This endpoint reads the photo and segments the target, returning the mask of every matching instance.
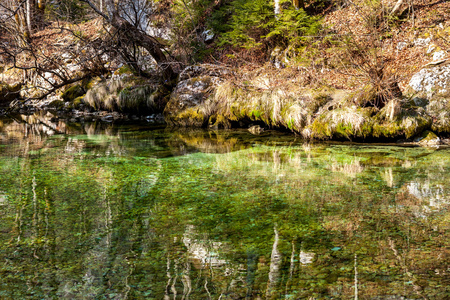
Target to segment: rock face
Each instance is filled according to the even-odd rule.
[[[185,69],[179,76],[179,81],[164,110],[164,114],[166,121],[170,126],[188,127],[202,127],[208,122],[209,118],[208,108],[205,104],[216,88],[222,81],[219,77],[226,71],[207,65],[201,65],[199,66],[191,66]]]
[[[414,105],[425,107],[426,112],[433,120],[430,129],[437,133],[446,133],[450,132],[450,64],[441,61],[441,64],[433,65],[433,63],[426,68],[422,69],[412,77],[409,83],[410,91],[414,96],[413,101]]]
[[[413,75],[409,83],[410,88],[420,97],[431,98],[435,96],[440,97],[450,97],[450,64],[442,64],[440,65],[432,65],[419,71],[419,72]]]

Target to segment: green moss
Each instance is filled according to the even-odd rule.
[[[317,118],[309,127],[310,130],[311,128],[311,137],[317,139],[327,139],[332,137],[332,133],[329,126],[328,122],[327,122],[321,118]]]
[[[126,74],[129,75],[134,75],[134,71],[133,70],[130,66],[126,65],[125,65],[121,67],[114,72],[114,75],[118,76]]]
[[[8,102],[12,101],[15,99],[19,98],[19,93],[18,93],[22,87],[22,83],[16,83],[11,85],[5,84],[0,82],[0,102],[4,102],[2,101]]]
[[[250,118],[253,119],[259,119],[261,116],[261,111],[257,110],[252,110],[250,114]]]
[[[287,126],[290,130],[294,130],[294,121],[295,120],[291,119],[286,122]]]
[[[78,84],[77,84],[65,90],[61,96],[65,102],[73,101],[76,98],[81,96],[85,94],[86,92],[82,86]]]
[[[222,128],[227,129],[231,128],[231,124],[230,121],[224,116],[219,114],[210,117],[208,122],[210,128],[217,128],[215,129]]]
[[[54,100],[48,104],[48,107],[51,108],[58,110],[63,108],[64,106],[64,102],[60,100]]]
[[[173,117],[171,122],[175,125],[185,127],[203,127],[206,122],[207,122],[207,118],[204,113],[202,113],[199,109],[195,107],[191,107],[183,111],[174,117]]]
[[[402,127],[401,127],[396,123],[385,123],[381,124],[376,122],[373,126],[373,128],[372,135],[377,138],[381,138],[382,137],[387,138],[391,138],[398,137],[403,135]]]

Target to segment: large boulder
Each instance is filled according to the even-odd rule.
[[[179,76],[179,81],[164,110],[165,121],[171,126],[188,127],[202,127],[207,124],[210,114],[205,104],[207,100],[213,93],[218,85],[223,81],[220,76],[227,71],[222,68],[210,65],[197,65],[186,68]]]
[[[412,95],[412,104],[418,106],[424,107],[427,113],[433,120],[431,127],[432,130],[437,133],[450,133],[450,65],[448,61],[442,60],[442,61],[430,64],[415,74],[414,74],[409,83],[409,88]]]
[[[443,61],[441,61],[441,64],[435,64],[431,63],[426,67],[420,70],[418,73],[414,74],[409,82],[410,91],[415,94],[415,97],[431,99],[432,98],[446,98],[450,97],[450,64]]]
[[[86,90],[79,84],[75,85],[74,85],[68,88],[63,92],[61,96],[64,101],[67,102],[73,101],[75,99],[79,97],[84,95],[86,92]]]

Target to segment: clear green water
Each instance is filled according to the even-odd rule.
[[[354,299],[356,294],[359,299],[450,299],[449,205],[450,201],[450,150],[371,145],[305,144],[292,135],[270,132],[256,137],[244,131],[168,131],[158,126],[48,123],[30,118],[1,121],[0,147],[0,299]]]

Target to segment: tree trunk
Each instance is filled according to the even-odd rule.
[[[33,8],[32,10],[33,5],[32,0],[26,0],[26,24],[27,30],[31,38],[32,30],[32,22],[33,14],[32,15]]]
[[[144,33],[123,18],[119,16],[117,12],[114,12],[111,21],[111,25],[117,30],[119,34],[119,38],[126,41],[131,42],[146,49],[155,60],[163,72],[163,76],[165,81],[170,81],[175,78],[176,75],[170,65],[168,60],[166,56],[161,49],[162,45],[154,38]]]
[[[45,0],[38,0],[35,7],[35,24],[33,24],[39,28],[43,28],[44,24],[43,25],[44,21],[45,9],[46,5]]]
[[[278,19],[278,17],[281,11],[280,4],[280,0],[275,0],[274,3],[274,14],[276,19]]]
[[[127,44],[140,46],[147,50],[149,53],[155,60],[162,71],[164,80],[168,83],[175,79],[176,75],[166,56],[162,51],[163,45],[155,38],[146,34],[119,15],[119,13],[113,0],[103,0],[105,6],[108,14],[103,13],[97,6],[93,4],[91,0],[78,0],[87,3],[101,16],[109,22],[118,32],[118,36],[119,40]]]
[[[281,267],[282,259],[281,253],[278,248],[279,238],[279,233],[275,224],[274,229],[274,241],[272,249],[271,260],[269,270],[268,281],[266,293],[266,299],[273,299],[276,297],[275,293],[280,277],[280,271]]]
[[[304,0],[293,0],[292,2],[294,7],[297,9],[301,8],[304,9],[305,7]]]
[[[398,0],[395,5],[390,14],[396,16],[400,15],[401,11],[401,8],[404,3],[404,0]]]

